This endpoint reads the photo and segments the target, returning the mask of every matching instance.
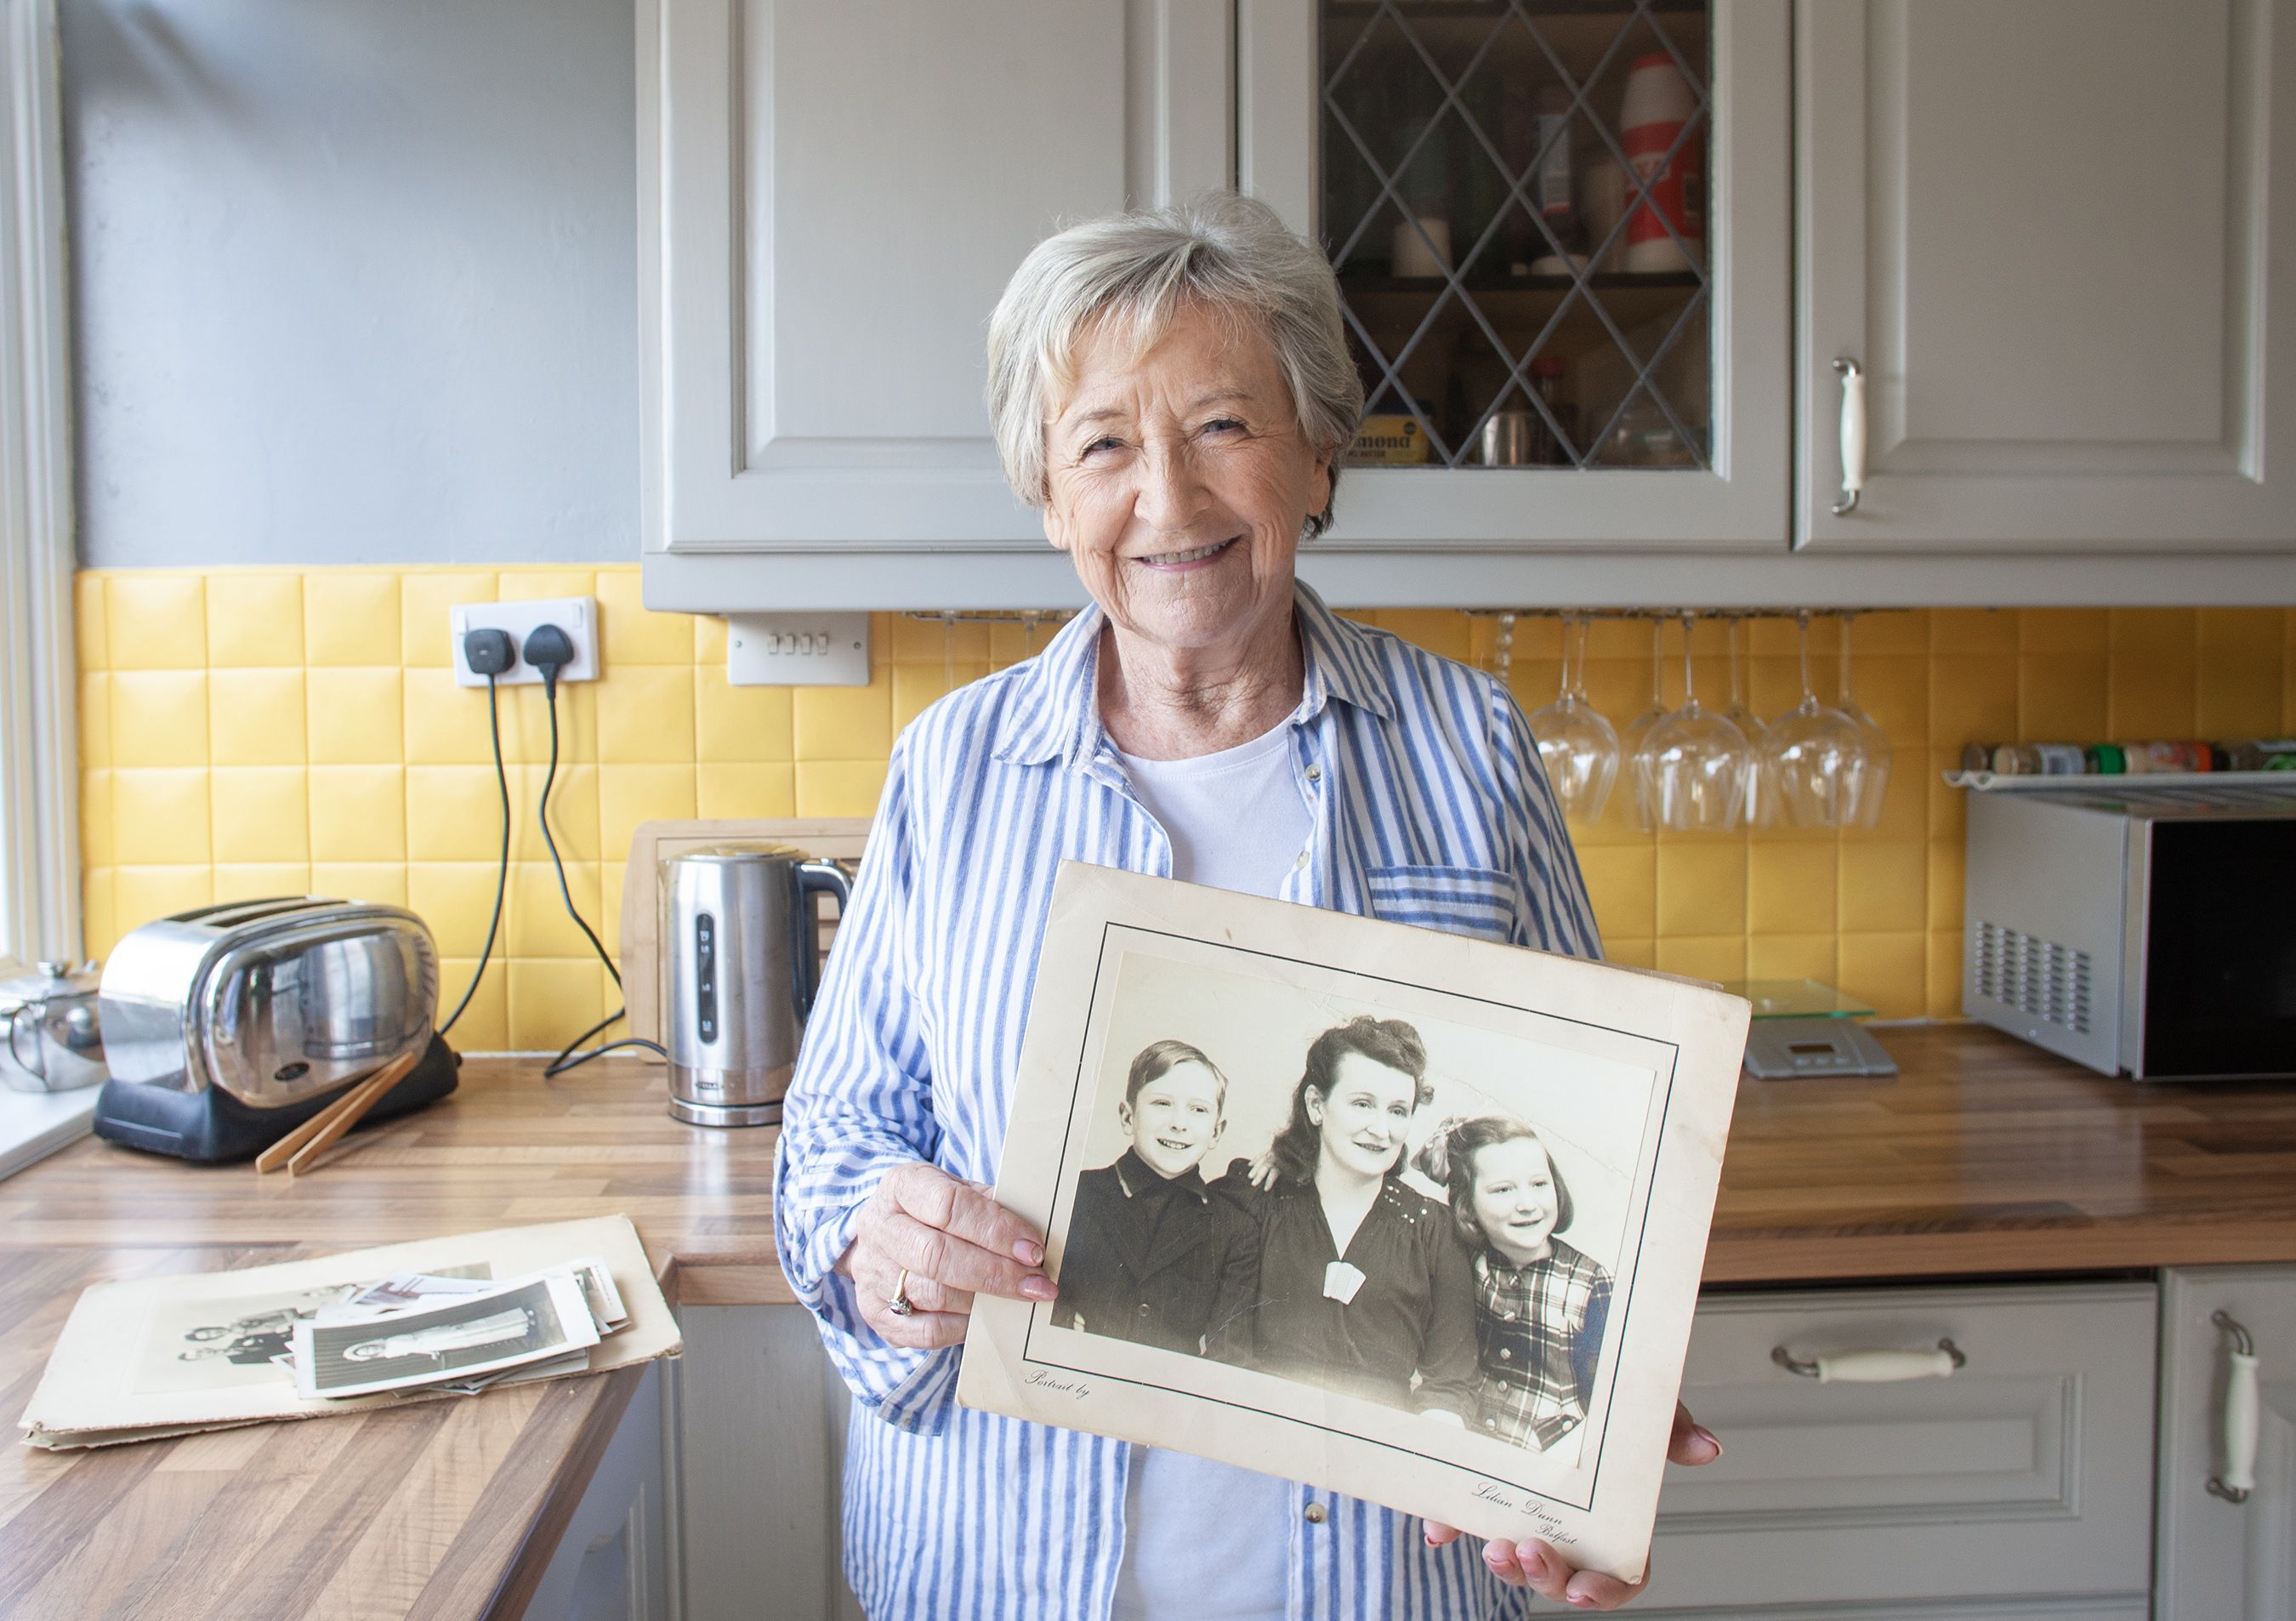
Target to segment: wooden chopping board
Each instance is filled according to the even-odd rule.
[[[868,819],[664,819],[641,823],[633,837],[625,870],[622,899],[619,962],[630,1035],[661,1041],[660,926],[660,864],[664,859],[701,847],[732,842],[769,842],[803,851],[810,857],[849,862],[858,861],[870,824]],[[830,923],[822,933],[821,948],[825,952],[835,925]]]

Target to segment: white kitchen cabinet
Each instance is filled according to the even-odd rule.
[[[1083,601],[1074,572],[1001,481],[981,400],[987,315],[1028,248],[1064,221],[1231,185],[1264,198],[1332,252],[1372,411],[1425,432],[1430,465],[1346,467],[1334,530],[1302,552],[1301,573],[1336,603],[1404,606],[2296,603],[2296,407],[2285,399],[2296,373],[2296,282],[2270,269],[2296,252],[2296,29],[2278,0],[1596,0],[1524,7],[1500,0],[996,0],[950,7],[880,0],[641,0],[638,12],[643,564],[648,605],[671,610],[1060,608]],[[1615,160],[1631,64],[1656,55],[1681,69],[1709,177],[1703,244],[1679,271],[1538,267],[1523,121],[1542,85],[1562,85],[1577,150]],[[1837,358],[1858,361],[1866,387],[1866,476],[1856,509],[1835,515],[1844,473]],[[1431,209],[1458,238],[1432,266],[1403,259],[1397,229]],[[1487,425],[1529,411],[1534,465],[1493,465]]]
[[[677,1368],[676,1488],[683,1621],[860,1621],[860,1613],[842,1576],[840,1530],[844,1434],[851,1403],[824,1353],[813,1319],[795,1305],[682,1308],[679,1316],[685,1350]]]
[[[667,1363],[650,1364],[523,1613],[528,1621],[671,1621],[664,1455]]]
[[[1062,222],[1230,183],[1231,29],[1225,0],[977,0],[941,6],[889,0],[641,0],[638,18],[644,559],[648,605],[706,612],[823,601],[863,606],[922,574],[981,605],[1076,600],[1075,587],[1046,593],[1069,570],[1003,482],[982,405],[986,317],[1024,252]],[[859,579],[859,558],[898,554],[915,562]]]
[[[2296,284],[2284,269],[2296,250],[2296,12],[2276,0],[1827,0],[1797,11],[1799,327],[1798,536],[1812,552],[2296,550]],[[1843,474],[1841,358],[1862,366],[1866,412],[1865,486],[1854,510],[1840,514]]]
[[[2072,1283],[1708,1296],[1698,1307],[1682,1398],[1726,1442],[1723,1458],[1699,1469],[1670,1469],[1660,1498],[1652,1588],[1636,1608],[1652,1615],[1893,1617],[2144,1617],[2148,1601],[2156,1293],[2151,1283]],[[1948,1339],[1967,1359],[1950,1377],[1890,1384],[1825,1383],[1790,1371],[1776,1360],[1857,1350],[1925,1350]]]
[[[2156,1621],[2284,1621],[2296,1615],[2296,1266],[2179,1269],[2166,1274],[2161,1296]],[[2241,1426],[2252,1439],[2255,1483],[2243,1502],[2233,1502],[2208,1489],[2228,1472],[2226,1406],[2237,1335],[2212,1320],[2220,1312],[2245,1330],[2255,1361],[2257,1403],[2252,1426]]]

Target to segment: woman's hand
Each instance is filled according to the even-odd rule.
[[[1485,1547],[1485,1562],[1493,1574],[1510,1585],[1529,1586],[1546,1599],[1587,1609],[1611,1610],[1638,1596],[1651,1579],[1647,1565],[1642,1581],[1630,1584],[1600,1572],[1577,1570],[1547,1543],[1534,1539],[1521,1542],[1491,1541]],[[1669,1461],[1693,1467],[1713,1461],[1722,1454],[1721,1443],[1678,1403],[1668,1451]],[[1458,1538],[1458,1530],[1431,1520],[1425,1524],[1429,1545],[1440,1546]]]
[[[987,1186],[957,1179],[929,1164],[915,1162],[888,1173],[863,1209],[856,1236],[834,1270],[852,1280],[863,1318],[887,1343],[924,1349],[959,1343],[965,1335],[973,1294],[983,1293],[1046,1302],[1055,1298],[1054,1286],[1041,1270],[1045,1254],[1041,1235],[1022,1219],[996,1204]],[[907,1316],[892,1312],[888,1303],[903,1288],[914,1309]]]
[[[1264,1192],[1274,1186],[1278,1177],[1277,1163],[1272,1143],[1251,1160],[1249,1169],[1249,1178],[1253,1188]]]

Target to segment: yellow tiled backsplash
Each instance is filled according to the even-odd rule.
[[[87,571],[78,578],[86,946],[100,958],[129,926],[211,901],[311,891],[403,904],[424,916],[440,941],[447,995],[459,996],[481,943],[492,900],[498,823],[484,692],[455,686],[449,668],[448,607],[484,600],[594,595],[601,604],[603,679],[562,689],[562,761],[552,817],[576,901],[610,943],[617,939],[623,854],[636,825],[652,818],[869,815],[898,728],[950,687],[1028,655],[1043,631],[877,616],[868,688],[734,688],[726,681],[724,621],[644,612],[636,566],[604,568]],[[1869,831],[1652,836],[1626,827],[1620,795],[1598,824],[1573,828],[1613,959],[1718,978],[1810,975],[1872,1000],[1887,1016],[1958,1014],[1963,825],[1959,795],[1937,779],[1967,741],[2248,736],[2296,730],[2296,610],[1898,612],[1859,619],[1853,632],[1855,696],[1888,730],[1896,762],[1882,825]],[[547,714],[537,687],[502,693],[514,821],[501,954],[455,1035],[468,1051],[554,1049],[611,1009],[612,986],[564,912],[533,815],[547,756]],[[1589,695],[1618,722],[1648,707],[1652,671],[1648,624],[1599,621],[1590,639]],[[1788,709],[1800,690],[1792,623],[1759,620],[1746,633],[1749,702],[1764,716]],[[1454,612],[1384,611],[1362,615],[1439,652],[1494,667],[1496,621]],[[1550,702],[1558,675],[1559,627],[1535,618],[1516,626],[1509,673],[1527,708]],[[1722,627],[1702,622],[1693,652],[1701,696],[1718,703],[1730,680]],[[1820,694],[1835,691],[1837,631],[1823,621],[1813,638]],[[1669,704],[1680,699],[1679,634],[1669,627],[1661,684]]]

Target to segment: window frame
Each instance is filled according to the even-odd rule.
[[[75,523],[71,436],[72,411],[58,30],[53,0],[0,0],[0,971],[42,958],[78,958],[84,948],[78,842],[78,772],[73,592]]]

